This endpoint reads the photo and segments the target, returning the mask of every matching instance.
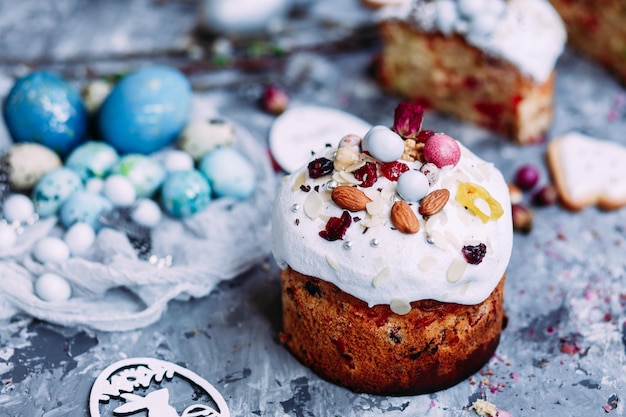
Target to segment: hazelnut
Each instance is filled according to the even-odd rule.
[[[530,233],[532,229],[533,214],[531,210],[527,207],[523,205],[518,203],[512,205],[512,212],[513,230],[526,234]]]

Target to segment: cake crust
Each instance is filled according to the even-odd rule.
[[[478,371],[490,359],[498,344],[504,320],[503,299],[505,276],[486,300],[476,305],[464,305],[427,300],[412,302],[410,312],[404,316],[393,313],[388,305],[377,305],[370,307],[364,302],[342,291],[333,284],[287,268],[281,272],[283,315],[283,331],[279,338],[298,360],[325,379],[354,391],[382,395],[412,395],[437,391],[454,385]]]

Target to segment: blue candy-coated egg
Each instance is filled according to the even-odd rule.
[[[184,218],[199,212],[203,210],[211,201],[211,188],[207,180],[202,173],[196,170],[188,170],[171,172],[165,180],[161,192],[161,200],[163,208],[172,216],[178,218]]]
[[[66,199],[83,188],[83,184],[78,174],[68,168],[61,167],[46,173],[37,183],[33,191],[33,201],[36,211],[40,216],[45,217],[55,215]]]
[[[192,94],[190,83],[182,73],[172,67],[154,66],[140,69],[127,75],[116,84],[101,106],[98,117],[98,122],[102,138],[121,153],[136,153],[147,154],[158,150],[174,142],[186,124],[188,118]]]
[[[199,169],[207,178],[216,197],[231,197],[242,200],[250,196],[255,188],[257,180],[254,168],[250,162],[246,159],[237,151],[230,147],[224,147],[215,149],[203,157],[199,165]]]
[[[102,178],[106,176],[110,171],[119,158],[116,150],[111,146],[103,142],[93,141],[88,141],[74,149],[65,161],[65,166],[77,172],[84,182],[91,178],[95,177]]]
[[[122,175],[128,178],[135,188],[138,197],[149,197],[153,195],[161,185],[166,175],[166,169],[161,163],[147,156],[139,154],[131,154],[121,157],[111,170],[111,174],[117,174]]]
[[[417,202],[427,195],[429,191],[429,185],[427,177],[422,172],[414,170],[410,170],[401,174],[397,182],[397,192],[405,201]]]
[[[101,214],[113,209],[112,203],[102,195],[90,193],[86,191],[78,191],[67,198],[60,207],[60,221],[67,230],[76,223],[80,222],[89,224],[96,232],[103,226],[99,219]]]
[[[61,155],[65,155],[83,140],[88,125],[88,114],[78,90],[60,76],[49,72],[37,71],[18,79],[11,89],[4,103],[3,113],[6,124],[14,142],[34,142],[39,143],[51,149]]]

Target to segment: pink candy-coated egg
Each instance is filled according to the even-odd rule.
[[[441,168],[448,165],[456,165],[460,158],[460,148],[457,142],[451,137],[445,134],[440,133],[436,133],[426,141],[423,151],[423,156],[426,162],[434,163],[437,167]]]

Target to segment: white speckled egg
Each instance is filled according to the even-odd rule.
[[[400,158],[404,151],[404,142],[400,136],[389,128],[385,126],[375,126],[367,132],[363,139],[362,148],[368,151],[370,155],[382,162],[391,162]]]
[[[222,146],[230,146],[234,140],[235,134],[233,126],[226,121],[218,119],[210,120],[193,120],[188,123],[178,140],[178,147],[191,155],[194,160],[199,161],[203,156],[217,147]]]
[[[256,185],[256,174],[251,163],[232,147],[218,148],[204,156],[200,162],[199,169],[207,178],[216,197],[230,197],[242,200],[250,196],[254,190]]]
[[[100,178],[95,177],[88,179],[85,183],[85,191],[86,191],[93,194],[99,194],[103,191],[104,187],[104,180]]]
[[[66,229],[78,222],[84,222],[90,224],[96,231],[101,229],[102,225],[99,219],[102,214],[113,209],[113,205],[108,199],[101,195],[97,194],[93,194],[86,191],[79,191],[68,198],[62,205],[60,209],[60,221]]]
[[[194,168],[194,161],[190,154],[184,151],[173,149],[167,149],[157,153],[150,156],[160,162],[165,168],[169,172],[185,170],[189,170]]]
[[[35,210],[40,216],[44,217],[56,215],[64,201],[77,191],[82,190],[83,186],[80,177],[73,171],[65,167],[61,167],[53,170],[45,174],[36,185],[33,192],[33,201],[35,206]]]
[[[8,222],[15,222],[13,221],[21,222],[26,220],[34,214],[34,205],[30,198],[22,194],[11,194],[6,199],[2,207],[2,213]]]
[[[42,145],[34,143],[20,143],[14,145],[7,150],[0,163],[7,166],[9,170],[9,182],[14,189],[21,191],[26,191],[31,190],[44,174],[63,165],[60,157],[54,152]]]
[[[103,195],[107,198],[116,206],[129,206],[136,200],[136,190],[130,180],[126,177],[118,174],[108,176],[104,181]]]
[[[71,287],[67,280],[54,273],[45,273],[38,277],[35,283],[34,287],[36,295],[44,301],[53,302],[59,302],[68,300],[71,296]]]
[[[122,157],[113,168],[111,174],[118,174],[127,177],[134,186],[138,197],[151,197],[161,185],[166,175],[166,171],[162,164],[155,160],[145,155],[137,154],[130,154]]]
[[[92,81],[91,81],[83,88],[82,93],[84,104],[90,114],[96,114],[102,104],[114,86],[108,81],[101,79],[97,79]]]
[[[96,234],[94,230],[90,224],[83,222],[79,222],[72,225],[66,232],[63,238],[69,249],[72,255],[79,255],[85,253],[93,244],[95,242]]]
[[[17,239],[17,235],[15,229],[9,225],[0,223],[0,250],[10,249],[15,243]]]
[[[161,221],[162,213],[160,208],[157,203],[150,199],[143,198],[136,201],[132,211],[131,212],[131,219],[136,223],[141,226],[149,228],[155,227]]]
[[[290,6],[291,0],[267,0],[263,1],[255,0],[238,0],[236,3],[231,0],[205,0],[201,2],[200,13],[200,22],[204,28],[214,33],[231,35],[242,34],[249,34],[261,32],[267,30],[272,23],[284,17]]]
[[[45,264],[49,262],[60,263],[70,258],[70,250],[66,243],[62,240],[56,237],[44,237],[35,243],[32,250],[33,257],[38,261]]]
[[[414,170],[410,170],[401,174],[397,182],[397,192],[405,201],[417,202],[427,195],[429,191],[429,185],[427,177],[422,172]]]
[[[75,148],[65,161],[65,166],[77,172],[83,181],[93,177],[97,177],[102,178],[107,175],[115,163],[118,161],[119,157],[115,149],[111,146],[103,142],[89,141]]]

